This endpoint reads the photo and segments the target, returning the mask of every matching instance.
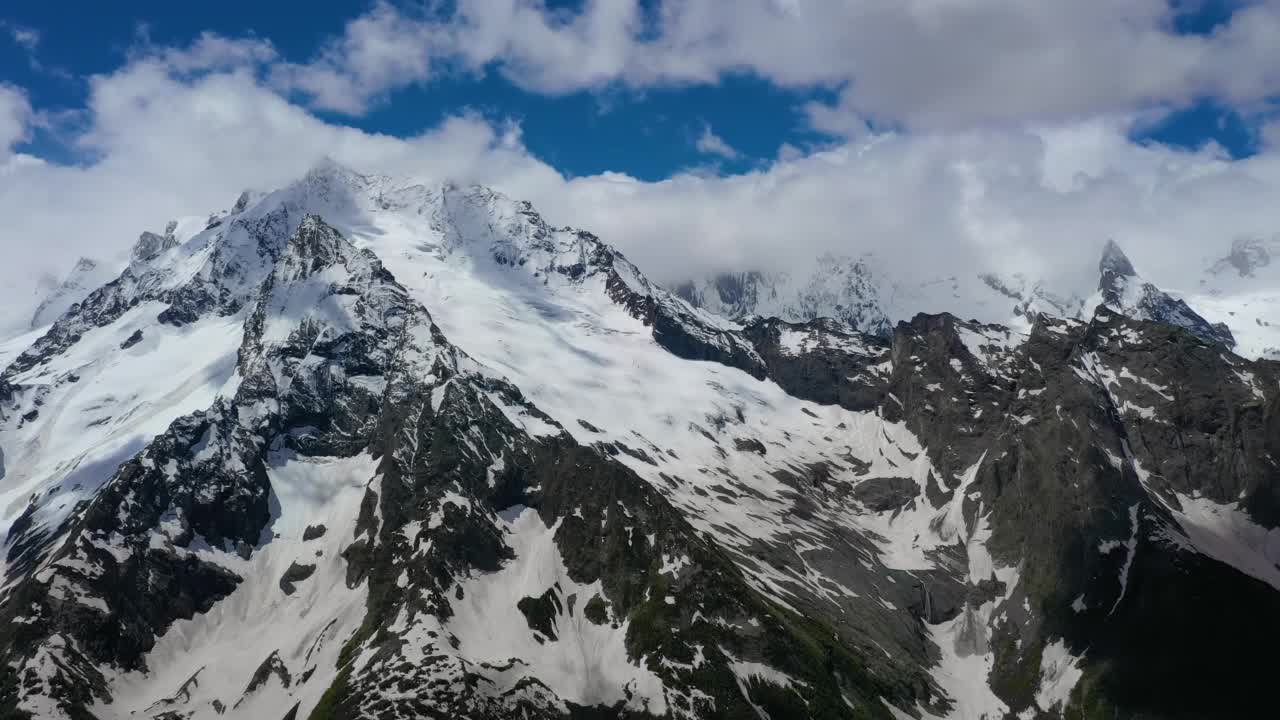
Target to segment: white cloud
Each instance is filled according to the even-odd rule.
[[[33,112],[25,93],[20,88],[0,83],[0,162],[8,157],[13,145],[27,138],[28,128],[33,116]]]
[[[279,87],[307,95],[315,107],[357,115],[366,111],[372,103],[389,92],[430,78],[432,67],[435,28],[427,21],[406,16],[387,2],[378,2],[369,13],[353,20],[346,25],[342,36],[326,43],[316,58],[307,63],[281,63],[271,69],[273,82]]]
[[[0,303],[14,311],[4,321],[21,321],[33,279],[48,271],[60,276],[81,253],[101,257],[126,251],[141,230],[162,228],[167,219],[228,207],[244,187],[272,188],[291,181],[325,155],[363,171],[416,175],[430,180],[486,183],[534,203],[553,223],[586,227],[620,248],[650,274],[663,280],[729,268],[777,267],[823,251],[879,253],[903,277],[925,277],[989,269],[1024,272],[1073,289],[1093,282],[1095,255],[1106,237],[1119,239],[1142,270],[1168,285],[1192,286],[1200,269],[1240,234],[1271,235],[1280,229],[1274,198],[1280,191],[1280,150],[1274,143],[1250,160],[1230,161],[1211,146],[1197,152],[1133,144],[1125,116],[964,129],[936,128],[894,135],[866,133],[816,153],[783,147],[772,164],[732,177],[690,172],[659,182],[645,182],[614,172],[568,179],[524,148],[517,125],[494,125],[474,116],[457,116],[413,138],[388,137],[326,122],[281,95],[278,80],[262,70],[279,59],[266,41],[205,37],[182,51],[149,48],[116,72],[92,78],[80,146],[96,161],[83,166],[57,166],[14,155],[5,165],[0,192],[0,256]],[[0,155],[25,134],[33,112],[20,90],[0,87]],[[571,32],[587,38],[604,32],[580,28]],[[818,6],[794,4],[801,16]],[[382,65],[371,58],[365,76]]]
[[[350,166],[394,173],[417,173],[466,183],[499,177],[525,185],[559,181],[559,176],[523,151],[516,134],[467,117],[454,118],[418,137],[399,139],[324,123],[263,85],[251,71],[243,68],[188,77],[171,73],[153,58],[136,62],[116,73],[92,78],[87,116],[90,126],[78,142],[96,161],[83,167],[11,162],[0,185],[0,252],[10,260],[0,264],[0,302],[14,314],[0,318],[0,327],[21,318],[31,298],[32,280],[43,272],[62,276],[80,254],[106,258],[126,251],[142,230],[159,230],[171,217],[202,214],[231,205],[240,191],[250,187],[271,189],[295,179],[327,154]],[[14,93],[0,89],[0,138],[17,137],[4,111]]]
[[[1265,148],[1274,151],[1280,151],[1280,121],[1271,121],[1264,124],[1260,131],[1260,137]]]
[[[543,3],[526,0],[460,0],[456,15],[437,24],[449,44],[450,51],[474,70],[495,62],[506,76],[526,88],[546,93],[560,93],[600,87],[623,78],[635,70],[633,63],[645,60],[637,52],[637,36],[645,29],[639,3],[629,0],[587,0],[581,13],[552,12],[545,9]]]
[[[9,29],[13,41],[28,51],[34,51],[40,43],[40,33],[33,29],[24,27],[10,26]]]
[[[1239,9],[1224,26],[1207,35],[1180,35],[1173,30],[1174,10],[1165,0],[1051,0],[1029,3],[1018,0],[741,0],[732,4],[665,0],[646,13],[637,0],[588,0],[580,12],[547,9],[542,0],[459,0],[453,13],[432,10],[411,16],[384,2],[350,24],[309,63],[281,63],[273,72],[279,84],[309,94],[318,107],[358,114],[396,88],[428,81],[442,70],[481,72],[493,68],[524,88],[543,93],[562,93],[617,85],[640,87],[716,82],[727,74],[748,72],[787,87],[825,87],[839,91],[836,102],[806,108],[816,128],[850,136],[865,131],[866,121],[917,128],[954,129],[985,123],[1053,123],[1156,106],[1177,105],[1208,95],[1236,103],[1254,102],[1280,93],[1280,0],[1265,0]]]
[[[709,124],[704,124],[702,132],[695,142],[695,147],[700,153],[717,155],[725,159],[732,160],[739,157],[740,153],[726,142],[712,130]]]
[[[270,41],[252,37],[242,38],[230,38],[209,32],[203,32],[186,48],[156,47],[147,41],[133,52],[135,58],[160,64],[169,71],[178,74],[184,74],[255,66],[275,60],[278,55]]]

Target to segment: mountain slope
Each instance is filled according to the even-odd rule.
[[[208,409],[180,417],[64,519],[36,499],[13,524],[3,621],[20,631],[7,641],[11,711],[45,716],[89,710],[106,718],[139,712],[260,717],[316,707],[339,716],[394,707],[499,717],[517,710],[539,716],[574,705],[622,706],[669,715],[766,708],[829,717],[854,699],[865,706],[884,691],[816,626],[753,595],[731,564],[689,528],[649,486],[603,453],[578,447],[554,422],[448,345],[428,317],[371,255],[358,251],[315,216],[307,216],[282,248],[231,228],[213,252],[188,255],[206,260],[259,255],[268,271],[254,299],[242,305],[192,302],[240,288],[249,275],[192,273],[186,285],[155,284],[178,301],[189,326],[226,312],[245,318],[233,376]],[[95,295],[38,345],[49,359],[75,348],[96,330],[117,329],[109,311],[122,301],[120,285]],[[40,362],[30,352],[5,377],[14,413],[51,396],[23,381]],[[257,649],[257,670],[239,688],[232,678]],[[494,636],[490,609],[504,610],[515,624]],[[305,644],[271,630],[287,624],[304,631]],[[389,674],[419,690],[387,694]],[[174,316],[172,305],[155,315],[154,335]],[[254,616],[252,599],[276,595]],[[230,277],[232,285],[211,287],[208,277]],[[584,657],[570,650],[585,645],[599,648]],[[133,280],[150,287],[150,273]]]
[[[1251,362],[1170,325],[1125,317],[1104,306],[1085,322],[1028,314],[1019,330],[921,314],[883,334],[858,334],[839,321],[722,320],[653,285],[621,254],[587,232],[550,226],[529,206],[482,188],[428,187],[326,166],[279,192],[245,199],[194,237],[130,267],[87,298],[0,373],[1,522],[6,529],[0,709],[43,717],[560,717],[1192,717],[1258,713],[1266,666],[1225,667],[1197,678],[1193,658],[1267,651],[1277,607],[1275,536],[1280,538],[1280,374],[1275,363]]]

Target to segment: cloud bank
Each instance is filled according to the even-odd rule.
[[[182,48],[141,47],[117,71],[90,78],[85,127],[73,143],[91,161],[75,167],[48,163],[15,150],[39,117],[19,88],[0,88],[0,288],[6,308],[26,308],[41,273],[63,274],[80,254],[106,258],[126,251],[141,230],[160,230],[168,219],[228,207],[242,188],[270,189],[295,179],[326,155],[361,171],[488,185],[533,202],[551,222],[588,228],[618,247],[655,278],[668,281],[717,270],[784,266],[822,252],[877,253],[905,279],[990,270],[1040,277],[1062,290],[1090,285],[1098,252],[1106,238],[1118,239],[1145,273],[1172,287],[1187,286],[1240,235],[1274,235],[1280,228],[1280,150],[1273,141],[1254,157],[1234,161],[1212,144],[1195,151],[1134,143],[1127,136],[1155,103],[1177,104],[1204,92],[1252,104],[1277,94],[1276,3],[1248,6],[1208,35],[1178,35],[1170,29],[1173,11],[1161,2],[1107,3],[937,2],[741,2],[728,11],[718,3],[666,2],[650,13],[629,2],[593,0],[578,14],[555,13],[529,1],[459,2],[456,15],[410,15],[382,3],[350,23],[312,58],[285,60],[268,41],[204,35]],[[548,94],[616,84],[636,86],[715,82],[727,73],[752,72],[781,85],[823,85],[834,89],[834,102],[808,108],[812,122],[841,137],[817,149],[780,148],[778,158],[747,173],[723,176],[694,171],[647,183],[617,172],[569,178],[523,146],[519,126],[461,113],[416,136],[400,138],[365,132],[316,114],[317,109],[360,115],[395,90],[446,72],[500,72],[521,86]],[[706,126],[697,146],[721,158],[736,152]],[[6,322],[25,322],[25,310],[6,313]]]

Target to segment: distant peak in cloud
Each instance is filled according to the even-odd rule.
[[[1099,264],[1099,270],[1103,277],[1102,281],[1105,285],[1107,276],[1122,277],[1136,276],[1136,271],[1128,257],[1114,239],[1107,239]]]

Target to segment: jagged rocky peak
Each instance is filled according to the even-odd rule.
[[[131,251],[131,263],[145,263],[154,259],[164,252],[180,244],[174,234],[178,226],[177,221],[170,221],[166,227],[163,235],[147,231],[142,232]]]
[[[1196,312],[1182,299],[1166,292],[1139,276],[1133,264],[1115,241],[1108,239],[1099,263],[1099,304],[1104,305],[1116,312],[1140,320],[1149,320],[1181,327],[1204,340],[1231,348],[1235,346],[1235,340],[1229,328],[1224,323],[1212,323]]]
[[[1120,246],[1114,239],[1107,239],[1099,264],[1099,271],[1101,275],[1100,289],[1106,290],[1117,279],[1123,277],[1136,277],[1137,273],[1132,263]]]
[[[163,246],[164,238],[161,236],[149,231],[144,231],[140,235],[137,241],[131,251],[131,261],[138,263],[146,262],[157,256],[161,251]]]
[[[287,248],[300,258],[310,260],[318,267],[323,267],[332,263],[338,254],[338,244],[342,239],[339,233],[316,214],[308,214],[303,219],[288,241]]]

